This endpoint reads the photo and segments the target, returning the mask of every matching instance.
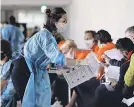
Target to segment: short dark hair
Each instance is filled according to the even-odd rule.
[[[111,36],[108,31],[104,30],[99,30],[96,35],[95,41],[98,41],[99,40],[102,45],[104,43],[105,44],[109,42],[112,42],[112,40]]]
[[[92,30],[88,30],[84,32],[87,33],[91,33],[93,38],[95,38],[96,33],[97,32]]]
[[[121,38],[117,40],[116,45],[117,49],[123,50],[129,52],[133,50],[134,50],[134,45],[132,41],[128,38]]]
[[[132,27],[127,28],[126,32],[133,33],[134,33],[134,26],[130,26]]]
[[[66,13],[63,8],[58,7],[56,8],[55,8],[51,10],[52,9],[48,9],[46,10],[47,20],[46,25],[44,25],[44,28],[48,29],[50,32],[58,30],[57,29],[55,25],[55,22],[58,22],[61,17],[65,14],[66,14]]]
[[[14,24],[16,24],[16,20],[14,16],[10,16],[10,19],[9,17],[10,24],[16,25]]]
[[[12,55],[11,46],[9,42],[5,40],[1,39],[3,40],[0,40],[1,44],[1,53],[0,51],[1,55],[1,60],[4,60],[2,59],[6,57],[6,56],[10,59]]]

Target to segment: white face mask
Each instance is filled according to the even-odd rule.
[[[92,40],[85,40],[86,45],[88,49],[91,49],[93,47],[94,43],[94,39],[90,39]]]
[[[73,59],[75,58],[75,53],[73,49],[71,48],[65,55],[66,58]]]
[[[99,40],[98,45],[98,47],[101,48],[105,45],[103,44],[101,44]]]
[[[67,23],[58,22],[56,25],[57,31],[58,33],[62,33],[66,31],[68,26]]]
[[[101,48],[103,47],[103,44],[98,44],[98,47]]]

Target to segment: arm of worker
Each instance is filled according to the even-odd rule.
[[[65,61],[65,57],[64,56],[59,50],[55,39],[50,32],[46,31],[48,30],[44,31],[42,29],[42,33],[41,31],[39,35],[37,39],[36,37],[38,43],[42,49],[45,53],[47,57],[52,61],[50,62],[60,65],[64,65]]]

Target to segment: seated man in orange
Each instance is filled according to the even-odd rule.
[[[88,50],[92,50],[93,52],[97,53],[99,48],[97,44],[95,42],[95,38],[96,32],[92,30],[87,30],[86,32],[85,30],[85,34],[84,38],[86,46]]]

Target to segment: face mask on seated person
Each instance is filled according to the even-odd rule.
[[[87,48],[88,49],[92,49],[92,48],[94,45],[94,39],[90,39],[92,40],[85,40],[85,41]]]
[[[98,45],[98,47],[101,48],[105,45],[103,44],[101,44],[99,40]]]
[[[75,59],[75,53],[72,47],[65,55],[65,57],[71,59]]]

